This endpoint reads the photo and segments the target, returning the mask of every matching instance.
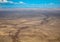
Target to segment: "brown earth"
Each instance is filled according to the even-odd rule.
[[[5,19],[7,18],[3,19],[0,19],[0,42],[60,42],[60,17],[53,15],[47,16],[49,15],[44,14],[46,15],[43,14],[40,14],[40,16],[38,15],[37,17],[33,17],[29,18],[31,17],[26,18],[22,18],[12,19]],[[39,16],[39,17],[38,18],[38,16]]]

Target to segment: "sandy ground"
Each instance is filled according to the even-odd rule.
[[[4,18],[4,19],[3,18],[0,18],[0,42],[60,42],[60,13],[59,12],[57,12],[56,13],[55,12],[51,14],[51,11],[50,14],[47,15],[45,12],[47,11],[43,12],[43,13],[45,13],[45,14],[40,14],[37,10],[36,14],[35,14],[35,12],[34,13],[35,15],[27,15],[27,16],[26,15],[23,15],[24,18],[20,18],[20,17],[16,18],[17,17],[17,14],[15,16],[16,16],[15,18],[17,19],[8,19],[8,18]],[[11,18],[13,18],[14,15],[13,16],[11,15],[12,17]],[[37,13],[39,13],[38,15],[36,15]],[[10,16],[10,13],[9,16],[6,17],[9,17]],[[29,13],[29,10],[28,13]],[[32,14],[33,14],[33,11]],[[25,14],[26,14],[27,12]],[[30,12],[31,13],[31,12]],[[1,14],[0,14],[1,15]],[[40,14],[40,15],[39,15]],[[19,16],[19,15],[18,15]],[[25,17],[24,16],[25,16]]]

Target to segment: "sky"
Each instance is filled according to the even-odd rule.
[[[60,8],[60,0],[0,0],[0,8]]]

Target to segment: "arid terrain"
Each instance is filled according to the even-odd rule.
[[[10,11],[12,10],[8,11],[0,11],[0,42],[60,42],[60,10],[22,10],[18,11],[20,10],[16,11]]]

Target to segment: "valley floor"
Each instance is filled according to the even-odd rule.
[[[0,19],[0,42],[60,42],[60,19],[59,19],[55,17],[47,17],[49,18],[41,17],[35,17],[33,18],[23,18],[11,20],[7,19]]]

